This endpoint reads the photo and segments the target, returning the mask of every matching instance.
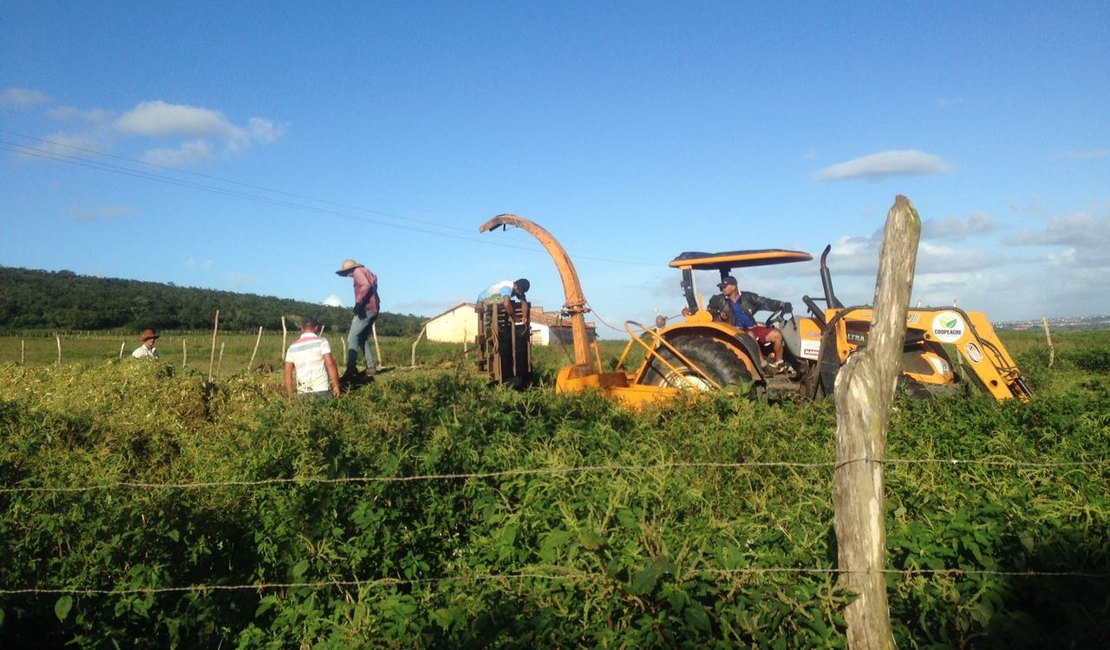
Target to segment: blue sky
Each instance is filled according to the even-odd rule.
[[[682,306],[678,273],[665,265],[682,251],[788,248],[818,254],[827,243],[839,296],[848,303],[871,302],[882,223],[897,194],[911,198],[924,221],[913,301],[985,311],[994,320],[1110,314],[1110,4],[1103,2],[857,3],[589,2],[88,3],[4,0],[0,13],[0,265],[163,282],[308,300],[351,302],[350,281],[333,274],[345,258],[355,258],[379,274],[384,310],[430,316],[469,300],[495,280],[529,277],[533,302],[554,310],[564,302],[551,258],[523,231],[478,233],[479,225],[498,213],[515,213],[546,227],[570,252],[594,313],[611,325],[675,315]],[[821,291],[815,262],[739,272],[743,288],[794,302]],[[699,285],[708,291],[714,277],[703,273]]]

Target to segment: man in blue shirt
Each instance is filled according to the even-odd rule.
[[[788,372],[789,366],[785,363],[783,355],[784,342],[782,334],[778,329],[760,324],[754,319],[754,313],[761,311],[793,311],[790,303],[767,298],[751,292],[739,290],[736,278],[732,276],[726,276],[718,286],[732,310],[734,326],[751,335],[761,344],[768,344],[772,347],[773,361],[767,364],[777,373]]]

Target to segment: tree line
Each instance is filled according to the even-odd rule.
[[[295,320],[287,325],[291,330],[297,327],[296,318],[308,314],[316,315],[329,328],[345,328],[351,317],[349,309],[274,297],[178,286],[153,282],[84,276],[66,270],[53,272],[0,266],[0,329],[15,330],[43,329],[88,330],[140,329],[148,326],[160,330],[194,330],[211,328],[215,314],[219,309],[221,329],[248,331],[259,328],[280,329],[282,316]],[[408,336],[418,334],[424,319],[417,315],[382,312],[375,326],[380,336]]]

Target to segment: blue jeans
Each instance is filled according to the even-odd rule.
[[[360,349],[364,353],[367,369],[374,369],[376,364],[372,352],[370,338],[372,327],[377,318],[378,314],[369,312],[365,310],[358,310],[353,317],[348,336],[347,373],[352,373],[356,371],[358,357]]]

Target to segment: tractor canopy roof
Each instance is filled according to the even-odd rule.
[[[705,252],[683,252],[670,262],[669,266],[673,268],[699,270],[717,270],[725,272],[733,268],[751,267],[769,265],[808,261],[813,259],[811,255],[805,252],[779,249],[730,251],[713,253]]]

